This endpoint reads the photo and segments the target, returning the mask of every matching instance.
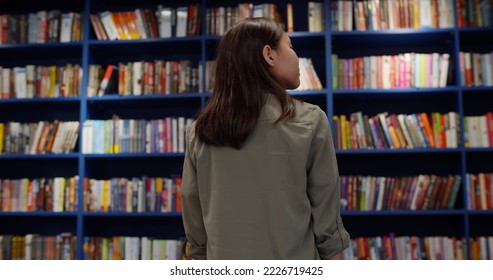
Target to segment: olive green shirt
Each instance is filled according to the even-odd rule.
[[[343,225],[340,215],[340,187],[337,163],[327,116],[317,105],[295,101],[296,116],[285,123],[273,124],[281,112],[280,104],[274,96],[267,94],[266,101],[256,126],[240,151],[227,147],[214,147],[201,143],[195,134],[195,123],[187,129],[182,195],[184,228],[188,242],[188,257],[192,259],[329,259],[349,246],[349,235]]]

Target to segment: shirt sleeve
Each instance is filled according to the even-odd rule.
[[[307,192],[311,205],[312,219],[316,245],[321,259],[328,259],[341,252],[349,246],[349,235],[343,225],[340,215],[340,184],[336,156],[328,120],[324,112],[319,107],[313,111],[313,137],[308,158],[307,167]]]
[[[202,210],[200,202],[197,178],[197,172],[192,149],[190,142],[195,126],[193,125],[188,127],[186,134],[186,147],[182,180],[182,192],[183,220],[186,238],[187,254],[187,259],[206,259],[207,254],[206,249],[207,239],[202,214]]]

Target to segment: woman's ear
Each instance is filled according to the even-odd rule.
[[[272,49],[269,45],[265,45],[263,48],[263,56],[268,65],[273,66],[275,65],[275,50]]]

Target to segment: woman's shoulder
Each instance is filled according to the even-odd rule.
[[[324,111],[317,105],[307,102],[299,100],[294,100],[296,114],[295,119],[299,121],[305,121],[314,122],[321,117],[325,115]]]
[[[196,130],[195,129],[196,125],[196,121],[195,119],[190,125],[186,127],[186,141],[190,142],[195,139]]]

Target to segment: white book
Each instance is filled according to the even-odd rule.
[[[15,85],[15,94],[16,98],[27,98],[27,85],[26,68],[22,67],[14,67],[13,69],[14,73]]]
[[[151,260],[151,254],[150,256],[151,251],[148,245],[150,240],[149,241],[148,237],[143,237],[140,239],[141,243],[141,247],[140,245],[141,253],[141,260]]]
[[[383,87],[384,89],[388,89],[391,87],[390,82],[390,71],[391,65],[390,60],[390,56],[384,55],[382,58],[382,81]]]
[[[72,26],[74,17],[74,13],[70,12],[68,13],[62,13],[61,18],[61,25],[60,38],[60,42],[70,42],[71,40]]]
[[[447,85],[448,72],[450,55],[447,53],[445,53],[441,55],[440,62],[439,81],[439,87],[446,87]]]
[[[178,7],[176,12],[177,16],[176,21],[176,37],[183,37],[187,36],[188,11],[188,7],[184,6],[186,7]],[[224,25],[223,28],[224,30]]]
[[[491,143],[489,143],[488,132],[487,118],[486,115],[483,115],[478,117],[479,119],[479,126],[481,138],[481,147],[490,147]]]
[[[172,37],[172,32],[174,24],[174,13],[172,8],[165,8],[160,5],[158,7],[157,13],[157,17],[159,25],[159,34],[160,38],[168,38]]]
[[[220,7],[217,9],[218,13],[216,15],[216,22],[218,25],[218,31],[219,35],[224,35],[226,30],[225,13],[226,15],[225,7]],[[178,12],[178,23],[180,19],[179,9]],[[179,37],[178,34],[178,25],[177,28],[177,37]]]
[[[152,260],[160,260],[163,249],[164,249],[162,245],[164,245],[163,242],[164,244],[163,240],[154,239],[153,241],[152,239]]]
[[[26,65],[26,93],[28,98],[33,98],[35,95],[36,94],[35,89],[35,80],[36,66],[34,65]]]
[[[83,143],[82,148],[82,153],[85,154],[89,154],[93,152],[92,148],[93,140],[92,142],[93,134],[93,120],[85,120],[83,124],[82,133],[82,139]],[[60,125],[62,124],[61,122]]]
[[[119,33],[113,20],[111,12],[107,11],[104,11],[99,14],[100,18],[107,35],[110,40],[115,40],[120,39]]]
[[[36,128],[36,131],[32,140],[30,144],[31,149],[30,150],[30,154],[36,154],[36,150],[41,134],[44,127],[45,123],[44,121],[39,121]]]
[[[146,138],[145,145],[145,152],[147,153],[151,153],[151,140],[152,142],[151,135],[151,127],[152,125],[150,121],[149,121],[145,123],[145,140]]]
[[[420,0],[420,4],[419,8],[420,14],[419,13],[420,19],[421,28],[431,28],[432,26],[432,22],[431,18],[432,14],[431,9],[431,4],[430,0]]]
[[[132,87],[133,95],[134,95],[138,96],[142,94],[144,81],[143,80],[143,72],[144,62],[142,61],[137,61],[132,63]]]
[[[177,253],[178,245],[176,240],[166,240],[166,252],[165,259],[170,260],[176,260],[178,255]]]
[[[62,152],[61,147],[62,140],[63,136],[64,135],[66,130],[65,127],[65,122],[59,122],[59,123],[54,140],[52,147],[51,152],[57,154]]]
[[[489,236],[487,237],[488,241],[488,247],[489,255],[492,256],[493,256],[493,236]]]
[[[432,61],[431,68],[432,66],[431,77],[431,87],[435,88],[438,87],[439,87],[440,83],[439,78],[440,78],[439,74],[440,70],[440,54],[438,53],[433,53],[432,56]]]
[[[478,124],[478,118],[474,116],[468,116],[467,119],[467,128],[469,143],[469,147],[479,147],[478,132],[479,131]]]
[[[310,81],[304,65],[303,60],[305,58],[300,58],[299,61],[300,80],[300,84],[298,88],[295,89],[297,90],[307,90],[311,89]]]
[[[457,125],[454,116],[451,114],[454,112],[449,112],[446,116],[446,120],[448,120],[448,124],[445,127],[446,147],[449,148],[455,148],[456,143],[454,143],[454,138],[456,131],[457,128],[456,127]]]
[[[311,32],[315,32],[317,31],[315,22],[316,22],[315,16],[316,4],[315,2],[310,2],[312,1],[308,2],[308,31]],[[339,25],[339,28],[343,25],[340,24],[342,24],[341,20],[338,21]],[[342,31],[343,30],[338,29],[338,31]]]
[[[141,11],[140,9],[136,9],[134,12],[136,17],[136,23],[137,29],[139,33],[141,39],[145,39],[147,38],[147,34],[145,28],[144,22],[142,16]]]
[[[125,246],[125,255],[124,259],[127,260],[132,260],[133,255],[132,254],[132,237],[123,237],[125,241],[124,240]]]
[[[32,250],[33,234],[27,234],[25,237],[25,260],[32,260],[33,258],[33,254],[32,256],[33,251]],[[0,252],[2,252],[1,249],[1,244],[0,247]],[[0,244],[2,242],[1,238],[0,240]]]
[[[374,89],[378,87],[377,75],[377,71],[381,71],[378,69],[377,68],[377,60],[378,60],[377,56],[371,56],[370,59],[370,88]]]

